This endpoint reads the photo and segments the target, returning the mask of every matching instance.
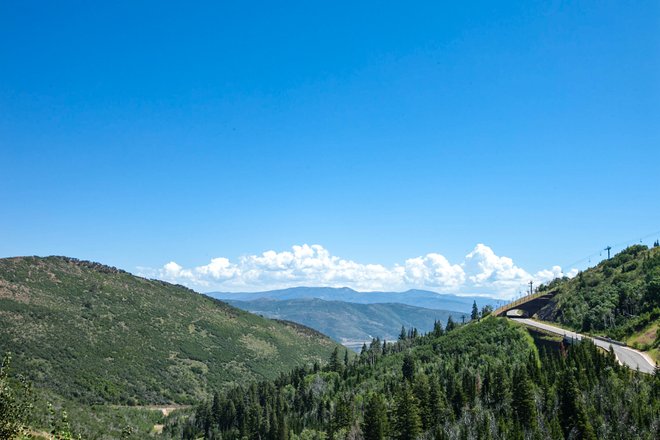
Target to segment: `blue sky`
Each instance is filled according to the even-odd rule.
[[[619,2],[411,2],[213,2],[192,4],[168,2],[0,2],[0,256],[61,254],[100,261],[135,272],[147,268],[162,276],[164,264],[174,261],[180,268],[202,268],[214,258],[227,258],[232,264],[267,251],[296,253],[292,245],[317,244],[342,261],[381,265],[391,272],[409,259],[440,254],[452,265],[464,265],[480,242],[500,256],[506,256],[530,275],[558,264],[565,268],[609,244],[627,243],[660,229],[660,3],[653,1],[625,5]],[[358,286],[347,274],[334,282]]]

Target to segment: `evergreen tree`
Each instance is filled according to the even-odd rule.
[[[527,371],[525,367],[520,367],[515,370],[513,378],[513,384],[512,407],[514,412],[514,416],[523,427],[530,428],[536,424],[536,410],[533,387],[532,383],[528,376]]]
[[[451,315],[448,318],[447,323],[445,328],[448,333],[456,328],[456,325]]]
[[[414,381],[415,369],[415,362],[410,352],[407,352],[404,356],[402,368],[402,372],[404,379],[410,382]]]
[[[345,397],[339,399],[336,405],[335,411],[334,424],[334,430],[336,431],[343,428],[347,428],[351,425],[352,419],[352,413],[350,401]]]
[[[222,405],[219,394],[215,391],[213,398],[211,409],[211,413],[210,415],[212,420],[214,424],[218,424],[221,418],[222,414]]]
[[[429,408],[430,424],[431,426],[443,423],[445,416],[447,407],[446,398],[436,379],[432,379],[430,384],[429,395]]]
[[[426,430],[430,428],[432,418],[431,414],[430,395],[430,387],[428,377],[423,373],[416,376],[413,387],[413,393],[418,403],[420,417],[423,429]]]
[[[388,427],[387,411],[384,400],[381,394],[377,393],[374,393],[370,395],[365,411],[363,426],[364,440],[383,440],[386,438]]]
[[[289,440],[289,431],[288,424],[286,419],[282,414],[278,420],[278,424],[277,440]]]
[[[443,335],[444,334],[444,330],[441,322],[437,320],[435,320],[432,333],[434,337],[439,337]]]
[[[471,315],[471,320],[473,320],[474,321],[479,319],[479,311],[475,300],[473,303]]]
[[[463,409],[467,403],[467,397],[463,391],[462,387],[456,382],[455,386],[451,401],[453,408],[455,414],[460,417],[463,411]]]
[[[339,348],[335,347],[331,355],[328,367],[330,371],[339,372],[341,371],[341,366],[339,358],[338,349]]]
[[[593,427],[590,422],[587,414],[582,404],[580,402],[579,407],[578,415],[577,432],[578,434],[577,438],[581,440],[598,440],[596,435]]]
[[[404,326],[402,326],[398,340],[402,341],[407,339],[407,334],[406,330]]]
[[[566,369],[560,380],[559,394],[560,404],[560,419],[565,437],[569,437],[583,440],[597,440],[592,426],[589,421],[583,404],[580,398],[579,388],[573,372],[570,368]]]
[[[396,398],[395,419],[395,438],[398,440],[416,440],[421,431],[422,425],[416,400],[413,395],[407,382],[401,389]]]

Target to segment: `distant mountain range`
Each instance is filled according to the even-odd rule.
[[[447,294],[440,294],[435,292],[422,290],[410,290],[403,292],[359,292],[349,288],[309,287],[295,287],[286,289],[260,292],[240,293],[214,292],[206,293],[211,297],[224,300],[253,301],[259,299],[285,300],[302,299],[320,299],[328,301],[338,301],[361,304],[371,304],[394,303],[439,310],[470,313],[474,300],[480,308],[487,304],[496,305],[496,300],[488,297],[462,296]]]
[[[364,342],[376,337],[392,341],[398,337],[402,325],[408,329],[413,327],[424,333],[431,330],[436,320],[445,325],[450,315],[457,322],[461,322],[464,317],[468,321],[470,316],[465,313],[423,308],[404,304],[383,303],[379,304],[360,304],[341,301],[328,301],[316,298],[308,298],[279,300],[266,298],[249,301],[226,300],[229,304],[247,311],[267,317],[296,322],[315,329],[352,348],[360,348]]]

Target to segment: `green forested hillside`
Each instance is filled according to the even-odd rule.
[[[641,245],[635,245],[570,279],[558,279],[546,286],[542,286],[541,290],[556,291],[557,295],[543,308],[537,314],[541,319],[555,321],[578,331],[606,335],[615,339],[623,340],[644,350],[652,350],[656,355],[660,342],[657,331],[660,323],[660,247],[647,248]]]
[[[400,440],[430,439],[656,439],[660,434],[660,380],[619,366],[612,355],[601,352],[587,341],[568,348],[555,343],[555,349],[539,350],[525,329],[503,318],[487,318],[454,329],[444,335],[440,328],[428,335],[402,340],[386,346],[376,342],[355,361],[342,362],[335,357],[323,368],[298,369],[276,380],[235,388],[199,405],[189,417],[171,419],[164,431],[174,438],[237,439],[247,438],[305,440],[391,439]]]
[[[37,392],[51,399],[87,404],[143,405],[148,404],[186,404],[204,398],[209,389],[219,389],[241,383],[276,377],[279,373],[327,358],[337,344],[315,331],[302,326],[265,319],[248,313],[180,286],[141,278],[108,266],[61,257],[23,257],[0,259],[0,352],[12,352],[13,370],[27,376]]]

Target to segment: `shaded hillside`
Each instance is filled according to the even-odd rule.
[[[180,286],[141,278],[108,266],[61,257],[22,257],[0,259],[0,352],[12,351],[15,370],[27,375],[37,388],[82,403],[146,404],[189,403],[205,396],[209,388],[218,389],[228,385],[275,377],[281,372],[328,357],[337,344],[310,329],[265,319],[248,313]]]
[[[624,340],[645,350],[657,350],[660,342],[657,331],[660,320],[660,247],[650,248],[640,245],[635,245],[570,279],[558,279],[546,286],[542,286],[540,290],[557,291],[556,296],[543,308],[537,314],[540,319],[558,322],[575,330],[588,333],[603,334],[616,339]]]
[[[469,314],[475,300],[480,308],[486,305],[495,305],[496,300],[486,297],[456,296],[458,295],[444,294],[422,290],[410,290],[403,292],[359,292],[349,288],[311,287],[295,287],[286,289],[258,292],[233,293],[225,292],[211,292],[206,294],[212,297],[223,300],[253,301],[259,299],[283,300],[306,299],[320,299],[328,301],[339,301],[362,304],[396,303],[431,309],[460,312]]]
[[[439,321],[444,325],[450,316],[459,323],[464,315],[468,321],[470,315],[442,310],[427,309],[403,304],[360,304],[338,301],[327,301],[319,299],[301,299],[281,300],[259,299],[251,301],[226,300],[229,303],[244,310],[274,318],[280,318],[300,323],[313,328],[343,343],[354,341],[369,341],[373,338],[396,340],[402,326],[409,328],[414,327],[424,333],[432,330],[435,321]]]

